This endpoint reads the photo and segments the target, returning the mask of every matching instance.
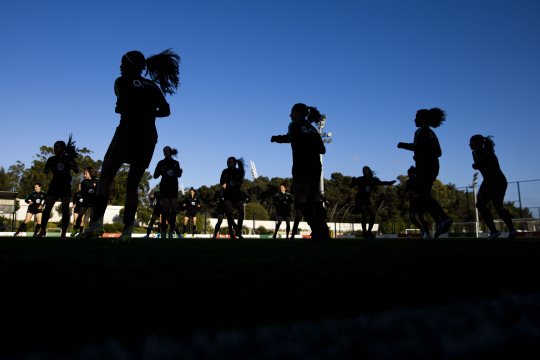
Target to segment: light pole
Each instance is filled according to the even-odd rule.
[[[322,115],[321,121],[318,124],[318,131],[320,135],[323,142],[324,143],[331,143],[332,141],[332,132],[324,132],[322,131],[325,126],[326,120],[326,115]],[[324,194],[324,176],[323,157],[321,153],[320,157],[321,165],[320,190],[321,194]]]

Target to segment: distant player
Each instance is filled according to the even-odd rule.
[[[185,213],[183,225],[183,233],[187,233],[188,227],[188,223],[191,227],[191,232],[194,236],[197,232],[196,224],[197,218],[197,213],[201,206],[199,197],[198,197],[194,188],[191,188],[188,196],[183,201],[183,208],[185,209]]]
[[[279,230],[281,223],[285,220],[286,228],[286,239],[289,239],[290,225],[291,207],[293,203],[293,197],[290,193],[286,192],[286,185],[281,183],[280,188],[280,192],[273,197],[273,203],[275,207],[276,211],[276,224],[275,231],[273,235],[273,239],[275,239]]]
[[[176,219],[178,203],[178,193],[179,187],[178,180],[182,175],[182,170],[178,161],[172,158],[178,154],[177,149],[173,149],[166,145],[163,149],[164,158],[158,162],[153,175],[154,179],[161,177],[160,186],[160,203],[162,216],[161,223],[161,237],[165,238],[167,234],[167,222],[169,225],[168,236],[171,240],[174,236],[174,231],[176,227]]]
[[[148,196],[149,200],[149,204],[153,211],[147,228],[147,232],[145,238],[149,238],[153,228],[156,221],[158,221],[160,225],[160,232],[161,230],[161,212],[162,214],[160,202],[161,199],[159,190],[155,190]]]
[[[507,180],[500,167],[499,162],[494,150],[495,145],[491,137],[485,137],[481,135],[475,135],[470,138],[470,145],[474,162],[472,168],[479,170],[483,177],[483,181],[478,192],[476,206],[482,218],[490,230],[489,239],[494,239],[502,235],[495,226],[491,212],[488,206],[490,202],[506,225],[509,231],[508,239],[516,238],[517,232],[513,225],[511,216],[509,212],[503,205],[505,195],[507,187]]]
[[[14,236],[18,236],[20,232],[26,232],[27,223],[34,217],[36,222],[33,236],[36,237],[39,232],[41,228],[41,224],[43,208],[45,201],[46,193],[42,191],[42,187],[41,183],[34,183],[34,191],[27,195],[24,200],[28,205],[27,211],[25,219],[19,226],[18,230],[14,234]]]
[[[425,210],[422,207],[420,203],[420,197],[417,188],[416,168],[412,166],[407,171],[408,175],[408,179],[405,183],[404,193],[404,197],[409,200],[409,218],[412,223],[420,230],[420,238],[428,239],[431,238],[429,223],[426,218]]]
[[[45,174],[53,173],[51,179],[45,200],[45,206],[42,217],[42,226],[37,236],[38,238],[42,238],[46,236],[47,224],[55,202],[59,199],[61,200],[62,215],[61,226],[61,239],[65,239],[70,219],[70,209],[69,205],[71,198],[71,185],[72,177],[71,173],[78,173],[79,169],[75,159],[78,155],[75,147],[75,143],[70,135],[67,145],[64,141],[56,141],[53,148],[55,154],[47,159],[44,170]]]
[[[374,225],[376,214],[370,197],[376,186],[393,185],[397,180],[387,181],[382,181],[378,178],[374,176],[373,172],[368,166],[364,166],[362,170],[363,172],[363,176],[352,178],[352,185],[356,188],[355,207],[356,211],[360,212],[363,238],[371,239],[376,237],[372,233],[372,229]]]
[[[234,157],[229,157],[227,160],[227,168],[223,170],[220,179],[220,184],[225,186],[224,194],[225,200],[224,204],[225,206],[230,238],[234,239],[238,238],[243,240],[242,232],[242,228],[244,217],[244,202],[242,197],[241,188],[245,175],[245,169],[243,159],[237,159]],[[233,215],[233,210],[236,210],[238,214],[238,222],[235,223]]]
[[[81,196],[79,200],[79,204],[78,215],[74,224],[73,232],[73,236],[77,235],[82,233],[84,226],[84,222],[87,216],[90,216],[90,212],[93,207],[97,189],[98,181],[95,170],[91,167],[86,167],[83,174],[84,179],[80,182],[80,188]]]
[[[226,213],[225,202],[225,192],[226,184],[224,184],[214,193],[214,200],[216,203],[216,207],[212,214],[213,217],[217,218],[217,220],[212,238],[216,239],[219,233],[221,225]]]

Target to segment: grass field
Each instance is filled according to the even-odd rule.
[[[366,314],[380,314],[398,309],[421,309],[460,303],[471,303],[508,295],[535,296],[540,293],[540,243],[539,239],[500,240],[488,242],[484,239],[339,239],[323,242],[294,241],[263,239],[241,241],[200,239],[151,240],[138,238],[125,245],[113,245],[109,239],[75,240],[16,238],[0,238],[0,259],[4,339],[1,351],[14,356],[33,351],[70,352],[88,343],[114,338],[131,345],[150,335],[187,339],[195,333],[212,333],[233,329],[244,331],[262,326],[284,326],[300,322],[316,323],[328,319],[350,319]]]

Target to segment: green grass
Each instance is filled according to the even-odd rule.
[[[492,297],[508,293],[537,293],[540,289],[540,241],[529,239],[488,241],[479,239],[379,239],[375,240],[339,239],[316,243],[300,240],[291,241],[264,239],[238,241],[202,239],[179,239],[169,240],[137,238],[127,245],[112,245],[110,239],[76,240],[17,238],[0,238],[0,279],[2,286],[2,307],[8,314],[3,322],[5,328],[10,328],[13,339],[22,337],[38,343],[56,341],[59,335],[73,340],[117,336],[143,336],[151,333],[180,335],[201,331],[337,317],[347,317],[399,307],[422,307],[428,305]],[[54,323],[60,330],[50,332]]]

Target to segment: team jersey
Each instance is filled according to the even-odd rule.
[[[163,197],[178,197],[178,179],[182,174],[182,170],[180,166],[179,162],[171,158],[166,158],[159,161],[156,167],[154,174],[154,178],[161,177],[160,186],[160,191]]]
[[[170,113],[170,108],[163,94],[157,85],[152,81],[139,76],[123,76],[116,79],[114,86],[115,93],[117,97],[115,112],[121,114],[120,124],[117,129],[122,135],[142,135],[157,139],[157,131],[155,125],[155,117],[168,116]]]
[[[152,208],[159,207],[161,198],[160,192],[161,191],[157,190],[153,192],[153,197],[151,196],[149,196],[149,206]]]
[[[223,188],[221,188],[215,192],[214,196],[214,200],[216,203],[216,212],[220,213],[224,213],[225,211],[225,192]]]
[[[187,211],[192,211],[197,209],[200,205],[200,201],[198,197],[196,196],[192,197],[190,196],[184,200],[184,207],[185,207]]]
[[[226,187],[224,191],[226,201],[227,200],[233,200],[238,201],[242,199],[241,192],[241,187],[243,183],[244,174],[240,169],[236,168],[227,168],[222,171],[220,179],[220,185],[226,184]]]
[[[414,159],[421,162],[424,160],[436,160],[442,155],[442,151],[437,136],[429,126],[421,126],[416,130],[414,138],[414,142],[411,144],[403,144],[403,148],[414,152]]]
[[[293,203],[293,197],[290,193],[286,192],[281,192],[273,196],[273,202],[276,207],[276,214],[279,216],[289,216],[291,211],[291,206]]]
[[[81,182],[81,187],[82,205],[86,207],[92,206],[96,195],[96,192],[98,183],[98,179],[83,179]]]
[[[490,181],[499,182],[506,182],[506,178],[501,169],[499,163],[498,159],[494,152],[483,149],[479,149],[472,152],[474,163],[474,168],[480,171],[485,181],[492,182]]]
[[[379,178],[371,176],[370,177],[363,176],[359,177],[353,177],[352,184],[357,190],[355,199],[357,204],[368,203],[370,202],[370,194],[374,191],[375,187],[383,185],[391,185],[392,182],[381,181]]]
[[[54,156],[49,157],[45,165],[45,173],[52,172],[52,178],[49,187],[48,194],[55,196],[65,196],[71,194],[71,183],[72,179],[71,175],[71,171],[78,172],[78,168],[76,162],[72,157],[64,155],[58,156],[54,155]]]
[[[25,197],[24,201],[28,204],[29,204],[29,210],[31,206],[33,209],[37,209],[39,206],[43,206],[45,201],[46,193],[42,191],[39,192],[33,191]]]
[[[293,161],[292,170],[293,178],[298,180],[302,179],[309,180],[320,177],[322,169],[320,155],[326,152],[325,146],[317,129],[306,120],[301,120],[297,121],[292,121],[289,126],[287,135],[274,136],[275,141],[279,143],[291,143]]]

